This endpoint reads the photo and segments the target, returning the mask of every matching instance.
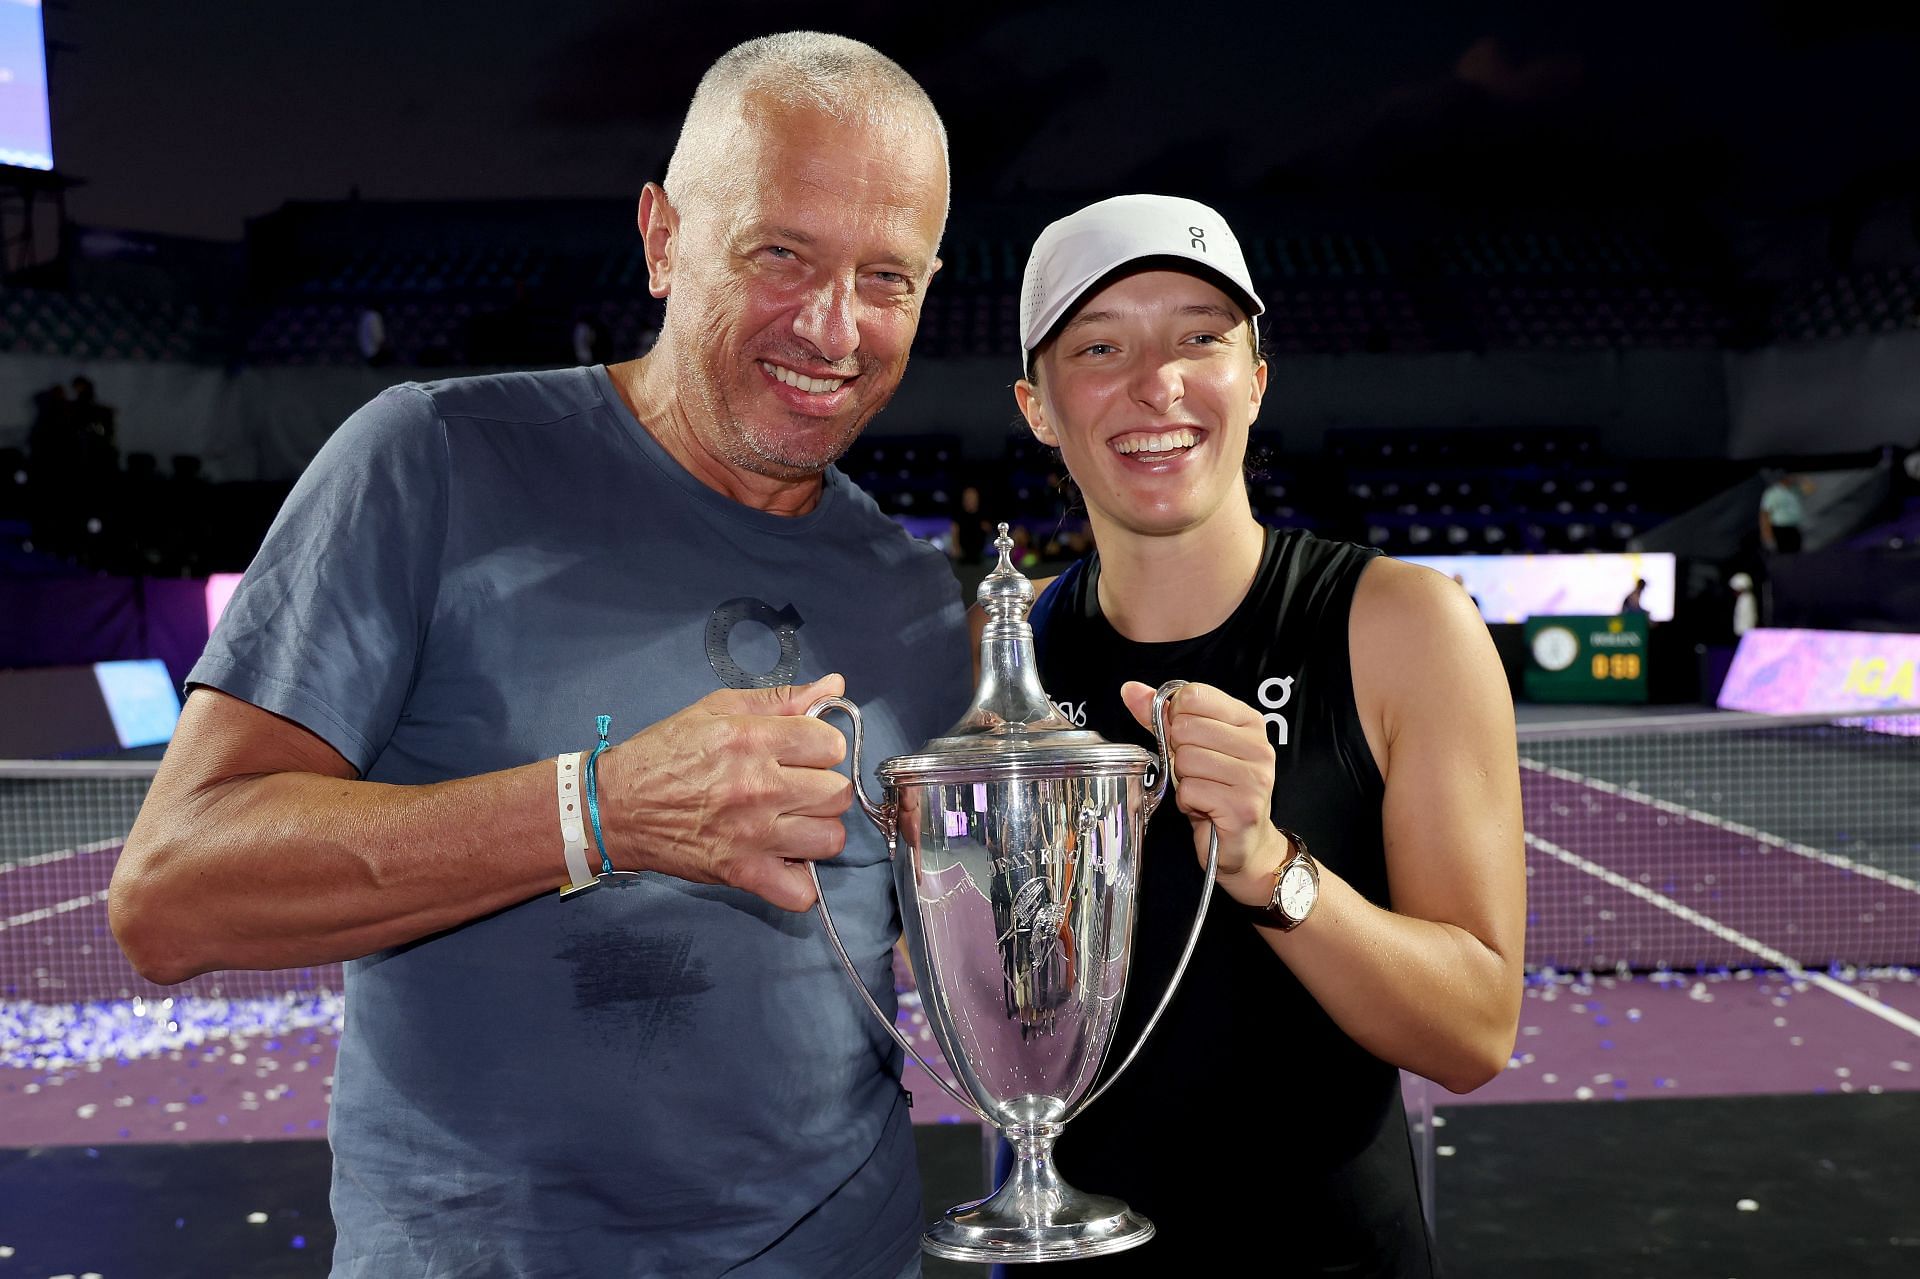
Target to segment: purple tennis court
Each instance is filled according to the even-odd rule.
[[[1529,882],[1528,977],[1519,1033],[1507,1071],[1466,1098],[1409,1078],[1408,1092],[1444,1232],[1494,1229],[1472,1214],[1476,1195],[1517,1193],[1499,1178],[1530,1133],[1567,1127],[1563,1103],[1602,1122],[1573,1140],[1603,1142],[1644,1109],[1596,1110],[1584,1102],[1686,1101],[1654,1110],[1684,1124],[1698,1106],[1850,1095],[1888,1103],[1920,1092],[1920,795],[1920,740],[1813,724],[1749,732],[1635,733],[1631,726],[1522,737]],[[122,1148],[134,1161],[263,1143],[287,1157],[247,1167],[307,1179],[272,1223],[301,1248],[324,1237],[325,1124],[344,1003],[338,966],[284,973],[213,973],[169,989],[143,982],[123,959],[108,930],[105,889],[144,779],[94,782],[0,781],[6,847],[0,850],[0,1154]],[[941,1150],[950,1173],[927,1172],[929,1203],[976,1192],[977,1122],[911,1061],[903,1074],[926,1151]],[[945,1071],[904,964],[899,966],[900,1025],[936,1069]],[[1827,1128],[1811,1127],[1794,1140],[1810,1150]],[[92,785],[83,803],[57,789]],[[1501,1133],[1498,1159],[1481,1148]]]

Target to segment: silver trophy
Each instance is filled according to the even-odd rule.
[[[967,1262],[1039,1262],[1105,1255],[1137,1246],[1153,1236],[1154,1224],[1114,1198],[1085,1193],[1067,1184],[1054,1169],[1052,1150],[1066,1123],[1100,1096],[1130,1064],[1173,996],[1200,934],[1218,865],[1215,840],[1194,924],[1169,987],[1121,1067],[1093,1089],[1112,1042],[1129,972],[1143,832],[1171,779],[1163,708],[1183,681],[1159,688],[1151,715],[1159,755],[1077,728],[1055,708],[1039,684],[1027,611],[1035,588],[1009,560],[1012,542],[1001,524],[998,564],[977,589],[988,619],[981,639],[979,684],[972,705],[954,728],[915,753],[886,759],[877,769],[886,797],[876,805],[862,786],[860,711],[846,698],[822,699],[807,714],[844,710],[852,721],[853,772],[859,803],[888,841],[906,942],[929,1024],[956,1078],[951,1084],[929,1066],[929,1074],[967,1109],[1004,1134],[1016,1155],[1014,1169],[989,1198],[951,1208],[922,1240],[929,1254]],[[821,894],[818,905],[826,932],[862,999],[907,1053],[928,1065],[871,996],[852,965]]]

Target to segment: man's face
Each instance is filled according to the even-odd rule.
[[[839,457],[899,385],[931,275],[945,208],[946,178],[941,148],[929,130],[838,121],[818,112],[761,104],[727,150],[726,170],[668,214],[672,232],[658,247],[654,290],[670,296],[668,320],[684,416],[693,428],[693,445],[726,467],[784,481],[812,476]]]
[[[1224,292],[1206,280],[1177,271],[1151,270],[1123,277],[1088,297],[1037,360],[1038,385],[1022,381],[1015,391],[1036,438],[1059,449],[1093,516],[1148,535],[1179,532],[1199,525],[1220,510],[1232,492],[1243,490],[1242,468],[1249,430],[1265,388],[1266,366],[1255,362],[1247,316]]]

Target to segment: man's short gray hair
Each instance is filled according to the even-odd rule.
[[[924,88],[898,63],[867,44],[838,35],[812,31],[795,31],[760,37],[735,46],[712,65],[699,82],[668,165],[664,189],[677,207],[725,183],[731,175],[714,171],[714,161],[726,158],[728,138],[745,124],[742,107],[750,96],[765,97],[787,107],[806,107],[848,122],[859,120],[885,125],[917,122],[932,126],[945,160],[948,143],[944,126]]]

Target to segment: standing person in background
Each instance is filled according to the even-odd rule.
[[[1728,581],[1728,586],[1735,594],[1731,620],[1731,631],[1736,640],[1759,624],[1759,607],[1751,576],[1744,572],[1736,572]]]
[[[1647,586],[1647,582],[1643,579],[1636,579],[1635,583],[1623,600],[1619,609],[1620,614],[1635,613],[1644,613],[1648,611],[1643,601],[1643,593]]]
[[[953,558],[962,563],[973,565],[980,563],[990,538],[989,522],[982,509],[981,491],[977,485],[968,483],[960,491],[954,516],[951,542]]]
[[[1219,888],[1185,979],[1153,1038],[1107,1096],[1072,1123],[1056,1156],[1069,1182],[1121,1197],[1160,1227],[1146,1246],[1075,1266],[1075,1275],[1238,1274],[1432,1276],[1435,1265],[1399,1090],[1403,1067],[1465,1093],[1498,1074],[1510,1056],[1520,1010],[1525,890],[1512,703],[1487,629],[1456,583],[1372,550],[1256,523],[1243,479],[1243,456],[1267,381],[1254,318],[1262,311],[1233,233],[1215,211],[1189,200],[1143,195],[1104,200],[1047,227],[1032,250],[1021,294],[1025,368],[1015,398],[1036,438],[1059,451],[1085,502],[1097,549],[1050,584],[1032,610],[1043,683],[1053,697],[1085,707],[1087,728],[1145,745],[1153,688],[1174,677],[1194,681],[1172,699],[1166,724],[1177,785],[1149,825],[1139,888],[1132,989],[1151,993],[1171,979],[1201,890],[1209,829],[1219,836]],[[1127,1000],[1115,1042],[1132,1044],[1153,1001]]]
[[[1802,528],[1805,514],[1803,496],[1811,494],[1814,485],[1808,480],[1796,474],[1785,474],[1776,478],[1762,494],[1759,512],[1760,541],[1766,550],[1784,554],[1798,553],[1803,547]]]
[[[802,712],[845,687],[860,699],[876,759],[912,748],[967,703],[964,623],[951,569],[831,467],[900,383],[948,207],[944,130],[924,92],[897,64],[856,41],[803,31],[748,42],[721,58],[699,83],[666,176],[638,201],[651,292],[668,301],[659,345],[632,363],[460,379],[388,390],[334,434],[289,498],[197,667],[178,730],[114,876],[109,907],[116,935],[143,975],[165,983],[214,969],[346,964],[347,1011],[331,1108],[336,1276],[828,1276],[879,1279],[918,1274],[921,1210],[911,1129],[893,1042],[871,1020],[814,920],[807,861],[817,861],[844,940],[874,999],[892,1009],[892,947],[899,932],[884,844],[865,822],[841,823],[851,799],[842,733]]]

